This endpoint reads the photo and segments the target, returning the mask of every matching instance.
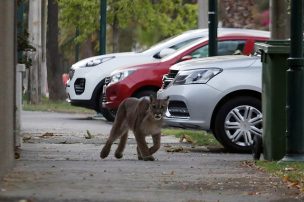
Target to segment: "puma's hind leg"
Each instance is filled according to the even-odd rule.
[[[137,150],[138,160],[143,160],[143,158],[142,157],[139,149],[137,145]]]
[[[124,135],[124,133],[126,130],[125,112],[125,108],[123,104],[119,107],[119,108],[117,112],[116,117],[111,130],[110,133],[109,137],[105,144],[100,153],[100,157],[103,159],[107,157],[109,155],[111,148],[111,147],[115,140],[117,140],[120,136]]]
[[[100,157],[103,159],[107,157],[109,155],[111,148],[112,145],[114,141],[112,138],[109,138],[106,143],[102,149],[100,153]]]
[[[125,148],[128,137],[128,131],[125,131],[123,135],[121,136],[120,141],[117,148],[115,153],[115,157],[119,159],[123,157],[123,152]]]
[[[103,160],[105,158],[109,155],[111,148],[111,147],[115,140],[116,140],[120,137],[125,135],[125,131],[128,131],[125,129],[119,129],[118,127],[114,126],[113,125],[112,131],[111,129],[110,135],[103,148],[101,151],[100,156]],[[124,139],[123,136],[122,139]],[[119,146],[122,147],[122,146],[123,145]]]
[[[124,135],[126,130],[124,129],[119,129],[121,128],[117,127],[117,124],[114,124],[111,130],[110,135],[103,148],[101,151],[100,156],[103,160],[105,158],[109,155],[111,148],[111,147],[115,140],[116,140],[120,137]]]

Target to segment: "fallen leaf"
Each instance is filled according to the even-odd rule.
[[[89,130],[87,130],[86,133],[88,133],[84,136],[85,138],[86,139],[92,139],[93,136],[91,134]]]
[[[23,139],[23,141],[26,141],[31,139],[31,136],[24,136]]]
[[[54,134],[52,133],[47,132],[45,133],[41,136],[39,137],[45,138],[54,136]]]
[[[180,146],[177,147],[174,147],[166,148],[166,151],[169,152],[187,152],[189,151]]]
[[[188,135],[183,134],[180,138],[180,140],[178,141],[183,142],[184,140],[188,143],[194,144],[195,143],[192,138]]]
[[[297,169],[290,167],[286,167],[285,169],[284,167],[284,171],[293,171]]]
[[[246,194],[251,195],[260,195],[262,193],[258,192],[249,192]]]

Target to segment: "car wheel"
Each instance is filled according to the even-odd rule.
[[[104,117],[107,121],[112,122],[115,120],[116,112],[116,110],[114,110],[108,109],[103,107],[102,104],[104,97],[104,96],[103,92],[100,92],[99,97],[99,108],[100,112]]]
[[[241,96],[243,97],[238,97],[231,100],[222,105],[217,114],[215,120],[215,126],[214,131],[215,135],[222,144],[226,148],[231,151],[236,152],[248,152],[252,151],[252,147],[254,136],[257,135],[262,136],[262,122],[261,101],[257,98],[246,96]]]
[[[105,108],[102,108],[101,111],[102,115],[104,116],[107,121],[112,122],[115,120],[116,112],[118,111]]]

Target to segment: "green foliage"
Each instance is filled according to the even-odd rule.
[[[109,25],[108,30],[117,25],[120,30],[131,28],[135,30],[135,33],[133,37],[137,38],[136,42],[140,44],[141,46],[150,45],[166,37],[178,34],[183,31],[197,27],[198,8],[197,4],[185,4],[183,0],[160,0],[156,1],[148,0],[107,0],[107,24]],[[64,44],[72,39],[75,34],[75,31],[78,26],[80,32],[79,36],[73,40],[73,43],[81,43],[88,39],[92,41],[97,40],[96,33],[98,33],[99,27],[99,18],[100,0],[92,0],[88,1],[78,0],[58,0],[60,9],[60,16],[61,44]]]
[[[162,134],[167,135],[173,135],[178,138],[187,137],[189,137],[191,140],[192,144],[200,146],[220,146],[220,143],[215,139],[213,135],[202,130],[193,130],[175,129],[163,129],[162,132]]]
[[[27,51],[36,51],[36,48],[31,45],[30,44],[28,40],[29,34],[27,31],[27,29],[24,29],[24,31],[20,33],[20,31],[17,35],[17,49],[18,53],[25,53]],[[32,66],[32,60],[25,55],[27,54],[21,54],[21,56],[22,57],[18,58],[18,63],[23,64],[25,64],[26,68],[28,68]]]
[[[265,171],[274,175],[282,178],[288,185],[288,186],[297,188],[304,192],[304,163],[302,162],[283,162],[263,161],[256,161],[256,166]]]
[[[28,5],[28,0],[17,0],[17,12],[18,16],[17,21],[17,29],[18,27],[17,34],[17,45],[18,59],[18,63],[27,65],[26,66],[26,68],[29,68],[32,64],[32,63],[31,59],[27,57],[25,53],[28,51],[36,51],[35,47],[31,46],[29,42],[29,34],[27,30],[27,25],[26,20],[23,19],[26,17],[26,12],[25,14],[24,9],[25,5]]]
[[[28,111],[40,111],[57,112],[76,113],[94,113],[94,111],[85,108],[72,106],[71,104],[65,101],[52,101],[47,98],[42,98],[42,99],[41,103],[37,104],[23,103],[23,110]],[[24,96],[24,100],[26,99]]]
[[[98,29],[99,20],[99,0],[92,0],[88,1],[78,0],[58,0],[60,11],[59,25],[62,32],[62,37],[68,40],[71,40],[67,37],[71,37],[70,33],[74,31],[74,33],[77,27],[81,30],[81,34],[75,39],[75,43],[79,43],[82,42],[89,37]]]

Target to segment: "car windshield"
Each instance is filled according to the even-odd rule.
[[[177,50],[200,38],[208,36],[208,32],[206,28],[205,34],[203,31],[201,35],[201,36],[196,37],[192,38],[190,38],[187,40],[178,40],[183,34],[178,35],[170,37],[161,41],[150,47],[150,48],[140,52],[147,54],[151,53],[155,54],[153,53],[161,50],[159,49],[167,48],[171,48]],[[176,43],[175,44],[171,42],[169,41],[176,41]],[[166,46],[166,43],[171,44]],[[161,47],[163,48],[160,48]]]
[[[193,41],[185,46],[182,47],[172,54],[168,55],[163,58],[162,57],[162,61],[170,60],[171,59],[179,55],[192,47],[197,45],[206,41],[208,41],[208,37],[202,37],[204,38],[200,38]]]
[[[157,47],[159,46],[176,37],[178,36],[173,36],[168,38],[167,38],[157,43],[146,49],[142,51],[140,51],[144,53],[152,51],[159,48]]]

